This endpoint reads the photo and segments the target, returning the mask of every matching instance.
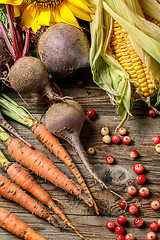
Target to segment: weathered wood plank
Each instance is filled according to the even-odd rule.
[[[131,216],[127,211],[125,214],[128,220],[126,231],[135,234],[137,239],[145,239],[145,234],[149,231],[148,226],[151,221],[156,221],[160,216],[160,212],[152,210],[149,205],[153,199],[160,199],[160,186],[159,182],[160,168],[159,162],[160,156],[155,150],[152,138],[160,132],[159,118],[151,118],[147,116],[148,107],[143,102],[137,102],[133,111],[133,115],[125,125],[129,135],[133,140],[131,145],[123,145],[125,144],[115,145],[111,144],[107,145],[102,142],[102,138],[99,132],[100,127],[107,125],[111,131],[111,135],[115,133],[115,129],[121,118],[114,119],[114,109],[105,93],[91,82],[87,82],[86,88],[81,89],[77,89],[76,83],[73,79],[69,84],[60,81],[60,85],[65,95],[73,96],[82,106],[85,112],[92,107],[98,114],[98,118],[94,121],[90,121],[87,117],[81,134],[81,140],[86,151],[88,147],[94,147],[96,151],[95,156],[88,155],[88,160],[92,168],[102,180],[116,192],[123,195],[129,204],[137,202],[140,204],[140,212],[137,216],[141,215],[144,219],[145,223],[145,227],[141,229],[135,229],[133,222],[135,216]],[[86,238],[94,239],[115,239],[116,235],[110,232],[106,229],[105,225],[108,220],[114,220],[116,223],[116,217],[125,213],[118,206],[120,199],[109,192],[101,188],[88,173],[82,164],[80,159],[72,148],[64,140],[60,140],[74,160],[85,179],[100,209],[100,216],[96,216],[95,212],[73,196],[66,193],[62,190],[57,188],[50,183],[46,182],[42,179],[33,175],[38,182],[54,197],[60,200],[64,206],[59,205],[65,212],[70,220],[74,223],[77,228]],[[77,240],[80,238],[70,230],[60,232],[56,229],[48,224],[44,221],[30,214],[18,205],[0,197],[0,207],[4,207],[16,214],[23,220],[32,227],[40,234],[48,239],[59,239],[63,240],[68,239],[73,239]],[[132,171],[133,165],[137,162],[144,164],[146,174],[148,181],[146,185],[150,190],[150,197],[143,199],[139,196],[131,197],[125,192],[128,185],[133,184],[140,188],[136,182],[136,174]],[[9,119],[7,119],[22,135],[39,149],[49,156],[52,161],[65,173],[71,178],[75,180],[69,169],[54,156],[43,146],[35,139],[29,129]],[[10,91],[8,94],[20,104],[24,106],[36,117],[40,119],[48,104],[43,101],[37,93],[30,96],[23,95],[24,99],[29,105],[27,108],[21,98],[14,92]],[[8,240],[19,239],[0,228],[0,240]],[[115,164],[111,166],[107,165],[105,160],[106,156],[112,154],[115,158]],[[134,149],[138,150],[140,157],[136,160],[130,159],[129,152]],[[0,143],[1,148],[9,160],[13,161],[9,156],[3,144]],[[0,172],[5,173],[1,168]],[[157,235],[160,238],[159,231]]]

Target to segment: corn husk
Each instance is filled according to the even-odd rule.
[[[115,105],[116,115],[120,115],[122,117],[122,121],[118,127],[120,127],[131,113],[131,109],[133,105],[133,95],[131,89],[131,83],[136,81],[130,79],[128,75],[116,59],[111,50],[110,43],[113,19],[115,19],[124,29],[129,34],[132,45],[141,59],[145,64],[150,75],[151,79],[154,83],[155,79],[160,83],[160,28],[154,24],[146,20],[143,12],[138,0],[118,0],[114,1],[106,0],[90,0],[90,3],[93,7],[94,15],[92,15],[92,21],[90,25],[91,29],[91,42],[90,61],[93,79],[97,85],[106,91]]]

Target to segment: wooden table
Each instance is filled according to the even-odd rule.
[[[136,102],[131,116],[124,126],[127,130],[128,134],[132,139],[132,145],[121,144],[117,145],[111,144],[108,145],[102,142],[102,138],[99,131],[102,126],[109,126],[111,136],[115,133],[114,131],[121,118],[114,119],[114,109],[104,91],[100,89],[83,73],[81,77],[87,79],[86,84],[84,88],[78,88],[76,84],[77,78],[66,81],[58,81],[64,95],[73,96],[82,106],[85,112],[92,108],[97,112],[98,116],[96,120],[92,121],[88,119],[87,115],[82,131],[81,140],[86,151],[90,147],[96,148],[96,155],[88,155],[88,160],[92,168],[103,181],[115,191],[120,194],[128,201],[128,205],[135,203],[139,205],[140,212],[136,216],[141,216],[144,220],[144,227],[139,229],[134,226],[134,222],[135,216],[125,212],[119,208],[119,203],[120,199],[108,191],[102,189],[100,185],[96,183],[83,166],[80,159],[72,148],[63,140],[60,141],[72,157],[86,181],[95,199],[100,211],[100,217],[95,214],[94,209],[90,209],[82,202],[60,189],[38,177],[33,177],[50,193],[52,197],[56,198],[62,202],[63,206],[59,205],[66,213],[70,221],[74,224],[81,234],[90,239],[95,240],[109,240],[116,239],[116,234],[106,229],[106,222],[112,220],[116,222],[117,216],[123,215],[126,216],[128,222],[124,232],[134,234],[137,239],[146,239],[146,233],[149,232],[149,225],[152,221],[156,221],[160,216],[160,211],[155,211],[151,209],[150,202],[155,199],[160,199],[160,156],[155,150],[152,138],[160,133],[160,117],[151,118],[147,114],[148,108],[144,102]],[[68,240],[72,239],[77,240],[81,239],[75,233],[68,229],[60,231],[44,221],[33,215],[16,204],[0,197],[0,207],[4,207],[13,212],[41,235],[49,240]],[[126,193],[127,186],[133,184],[140,188],[136,182],[136,174],[132,171],[133,165],[138,162],[142,163],[145,167],[145,171],[148,181],[145,185],[150,189],[150,197],[145,199],[137,195],[133,198]],[[38,94],[32,94],[31,96],[23,95],[24,100],[30,105],[27,107],[20,97],[14,91],[9,91],[8,94],[21,105],[25,106],[33,115],[39,119],[48,105]],[[12,120],[8,120],[19,132],[23,136],[52,159],[59,168],[71,178],[74,178],[68,168],[35,139],[29,129]],[[19,239],[0,227],[0,240],[11,240]],[[132,149],[136,149],[141,156],[137,159],[131,159],[129,154]],[[108,165],[105,160],[107,155],[113,155],[115,159],[114,165]],[[9,156],[4,145],[0,142],[0,147],[9,160],[13,161]],[[157,232],[157,239],[160,239],[160,232]],[[1,168],[0,172],[7,176]]]

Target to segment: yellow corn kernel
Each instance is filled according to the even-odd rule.
[[[131,43],[128,33],[114,20],[113,23],[113,27],[112,31],[111,42],[110,44],[113,52],[120,63],[121,65],[128,74],[130,78],[135,80],[139,82],[132,84],[135,88],[140,90],[140,94],[144,96],[145,97],[151,96],[152,97],[157,94],[157,90],[154,86],[152,80],[150,79],[150,75],[148,71],[147,70],[146,66],[142,61],[132,46]]]

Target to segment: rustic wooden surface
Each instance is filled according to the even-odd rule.
[[[145,103],[139,102],[135,103],[133,114],[125,124],[128,134],[132,139],[132,145],[126,145],[122,144],[118,145],[111,144],[107,145],[102,142],[102,138],[99,132],[101,126],[108,126],[112,135],[114,134],[114,130],[121,118],[114,119],[114,109],[104,91],[100,89],[93,83],[91,79],[86,79],[85,73],[80,77],[85,78],[86,84],[84,88],[78,88],[76,84],[77,78],[63,82],[59,82],[63,94],[71,96],[81,104],[85,112],[92,108],[97,112],[98,116],[96,120],[91,121],[86,117],[85,123],[82,130],[81,139],[86,151],[88,147],[94,147],[96,151],[95,156],[88,155],[88,160],[92,168],[103,181],[113,190],[122,195],[128,202],[128,204],[135,203],[140,206],[140,211],[136,216],[142,216],[145,223],[143,228],[139,229],[134,227],[133,221],[136,218],[127,212],[123,212],[118,206],[120,199],[109,192],[101,189],[100,185],[95,182],[85,169],[75,152],[64,140],[60,140],[74,160],[86,181],[95,199],[100,210],[100,217],[95,214],[94,209],[90,209],[82,202],[58,188],[38,177],[34,176],[37,181],[54,197],[58,199],[62,202],[63,206],[59,205],[65,212],[69,219],[86,239],[99,240],[111,240],[116,239],[116,234],[107,230],[105,226],[108,220],[112,220],[116,222],[117,216],[125,215],[128,221],[127,225],[125,229],[125,233],[129,232],[135,235],[136,239],[146,239],[146,234],[149,230],[149,223],[160,218],[160,211],[155,211],[150,208],[150,202],[155,199],[160,199],[160,156],[154,149],[153,137],[160,134],[160,117],[151,118],[147,114],[148,108]],[[41,235],[49,240],[67,240],[72,239],[76,240],[80,239],[75,233],[68,229],[60,231],[37,217],[31,214],[18,205],[0,197],[0,207],[4,207],[14,213],[37,231]],[[150,197],[143,199],[139,196],[131,197],[126,193],[127,186],[133,184],[140,188],[136,183],[136,174],[132,171],[133,165],[138,162],[144,164],[146,174],[148,181],[145,185],[150,189]],[[20,104],[24,106],[36,117],[40,119],[42,114],[49,105],[37,94],[32,94],[31,96],[23,95],[24,100],[30,105],[27,107],[19,96],[13,91],[7,90],[9,95]],[[53,160],[57,166],[72,179],[74,178],[69,169],[35,139],[29,129],[19,124],[12,120],[8,120],[19,132],[24,137]],[[0,227],[0,240],[15,240],[19,239]],[[134,160],[130,158],[129,153],[132,149],[136,149],[140,155],[139,159]],[[112,154],[116,162],[112,165],[107,165],[105,160],[106,156]],[[9,160],[13,161],[9,156],[4,145],[0,142],[0,147]],[[160,230],[157,234],[157,239],[160,239]],[[0,172],[7,176],[1,168]]]

